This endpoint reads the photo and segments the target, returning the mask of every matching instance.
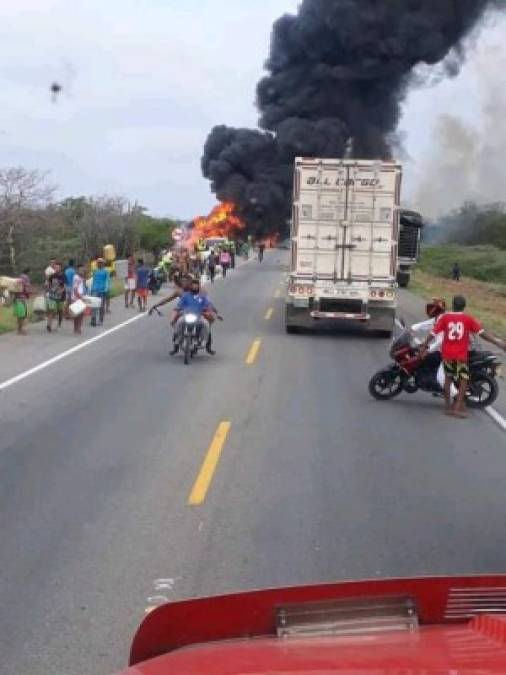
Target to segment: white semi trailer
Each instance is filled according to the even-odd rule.
[[[289,334],[301,328],[314,328],[323,324],[341,324],[360,323],[372,331],[390,336],[395,321],[400,219],[401,165],[394,161],[297,158],[295,162],[292,223],[291,230],[291,266],[286,298],[286,329]]]

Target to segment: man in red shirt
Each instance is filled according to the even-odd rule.
[[[423,352],[430,342],[439,334],[443,333],[443,340],[441,350],[445,373],[445,383],[444,390],[446,407],[444,413],[463,418],[467,417],[465,410],[465,397],[470,377],[468,363],[469,358],[470,336],[474,334],[506,350],[505,342],[485,332],[478,320],[468,314],[464,313],[466,302],[465,298],[461,296],[454,296],[453,301],[453,311],[441,315],[422,347]],[[453,407],[451,403],[451,382],[458,384],[458,395]]]

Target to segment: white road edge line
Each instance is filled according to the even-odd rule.
[[[500,415],[493,407],[489,407],[484,410],[489,416],[502,430],[506,432],[506,419]]]
[[[65,351],[7,380],[0,383],[0,392],[5,390],[32,375],[43,370],[65,358],[80,351],[85,348],[136,321],[147,316],[147,312],[135,316]],[[239,267],[252,261],[253,257],[245,261],[240,262],[236,267]],[[204,285],[209,283],[208,278],[203,283]]]
[[[111,334],[136,321],[147,316],[144,312],[135,316],[75,346],[55,356],[20,374],[0,383],[0,392],[32,375],[75,353],[104,338]]]

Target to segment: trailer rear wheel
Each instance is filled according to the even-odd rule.
[[[397,282],[400,288],[407,288],[409,284],[410,278],[410,273],[406,271],[400,270],[397,273]]]

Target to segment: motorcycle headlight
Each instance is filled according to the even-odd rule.
[[[198,319],[197,315],[189,313],[185,315],[185,319],[186,323],[192,324],[196,323]]]

